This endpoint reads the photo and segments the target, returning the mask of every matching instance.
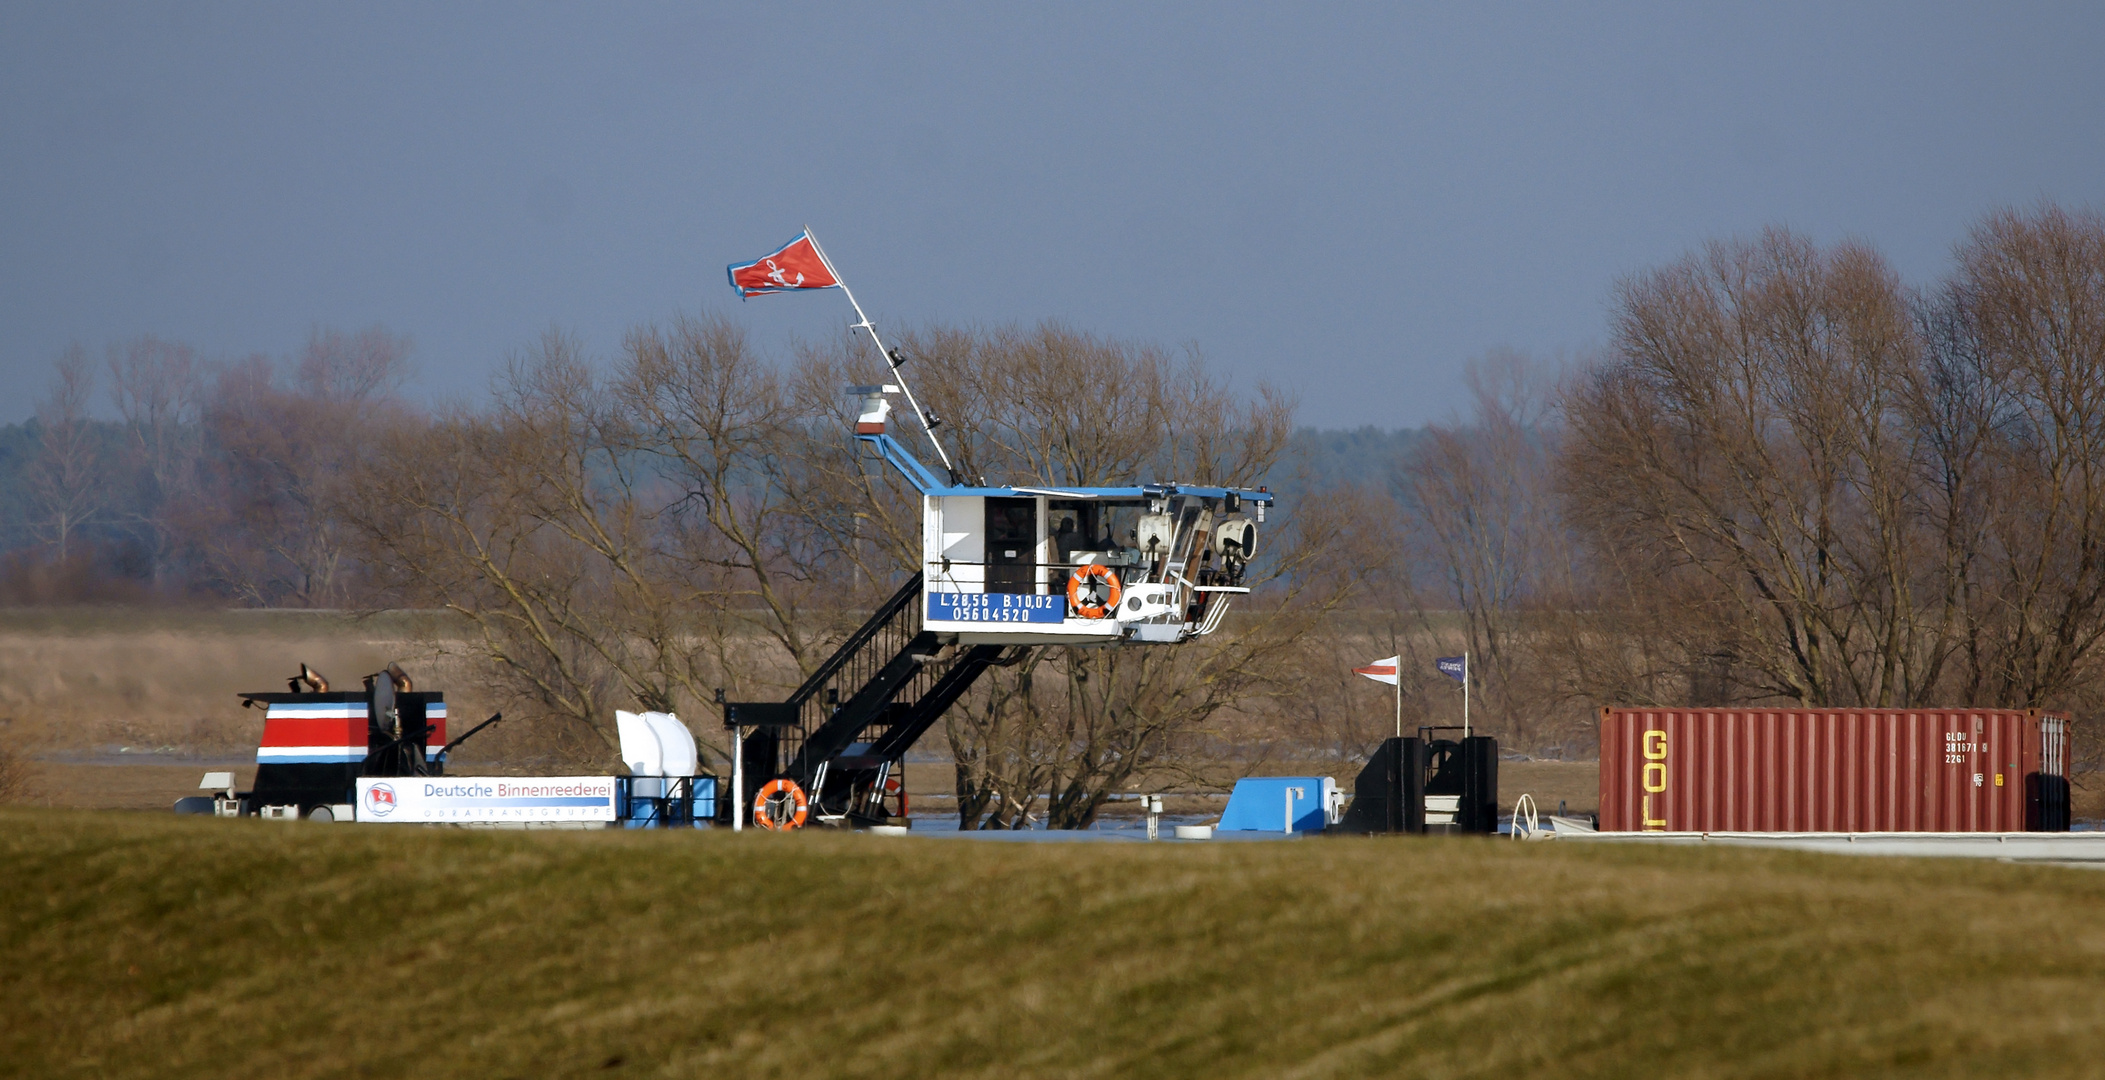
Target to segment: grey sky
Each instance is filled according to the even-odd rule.
[[[850,315],[836,293],[735,300],[722,273],[812,225],[879,324],[1063,320],[1082,329],[1198,346],[1235,379],[1270,378],[1298,389],[1311,425],[1418,424],[1460,404],[1460,361],[1500,344],[1545,354],[1599,343],[1610,284],[1709,239],[1783,222],[1821,239],[1866,238],[1917,283],[1943,272],[1951,245],[1986,210],[2042,199],[2105,207],[2105,8],[2098,5],[1380,6],[1302,5],[204,5],[107,7],[15,3],[0,8],[0,421],[25,417],[59,349],[151,332],[192,342],[211,355],[293,351],[313,324],[384,325],[415,336],[427,394],[477,393],[500,358],[555,323],[610,353],[627,325],[705,308],[729,312],[769,347],[834,332]]]

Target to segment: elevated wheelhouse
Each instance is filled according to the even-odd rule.
[[[1242,579],[1256,551],[1257,526],[1274,500],[1269,490],[1163,483],[1118,487],[977,486],[942,482],[886,431],[889,385],[849,388],[863,399],[855,435],[872,456],[893,466],[922,496],[923,627],[959,644],[1172,644],[1217,630],[1232,596],[1249,592]]]

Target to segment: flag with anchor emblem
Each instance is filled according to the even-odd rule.
[[[776,252],[753,262],[729,265],[728,272],[730,283],[742,298],[778,292],[839,287],[840,282],[806,230]]]

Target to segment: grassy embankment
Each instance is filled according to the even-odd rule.
[[[46,1077],[570,1076],[1539,1076],[2094,1075],[2105,1041],[2105,874],[1989,863],[1458,840],[1341,840],[1209,845],[1031,845],[872,836],[464,832],[13,810],[0,813],[1,1074]]]

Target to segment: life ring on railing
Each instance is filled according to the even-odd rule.
[[[907,817],[907,797],[903,782],[898,775],[889,775],[882,786],[883,797],[897,797],[900,805],[900,817]]]
[[[809,806],[806,792],[794,781],[786,777],[767,782],[757,793],[753,812],[755,826],[765,830],[789,830],[801,827],[806,822]]]
[[[1068,600],[1078,614],[1086,618],[1099,619],[1107,617],[1115,610],[1122,595],[1122,585],[1117,575],[1109,566],[1091,563],[1076,567],[1070,576],[1067,591]]]

